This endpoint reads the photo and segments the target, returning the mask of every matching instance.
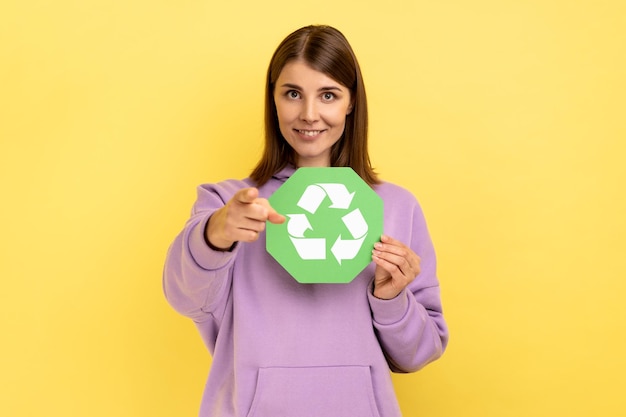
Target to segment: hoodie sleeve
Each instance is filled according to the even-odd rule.
[[[199,323],[214,317],[224,303],[232,278],[232,265],[239,249],[239,244],[230,251],[216,251],[209,247],[204,236],[206,225],[212,214],[221,207],[240,189],[249,185],[241,181],[230,180],[217,184],[200,186],[197,190],[197,198],[190,217],[183,229],[174,240],[167,253],[163,276],[163,287],[166,299],[175,310]]]
[[[414,200],[412,214],[402,228],[391,229],[397,236],[388,232],[392,236],[401,240],[400,235],[405,237],[406,241],[421,259],[420,274],[398,296],[390,300],[377,299],[373,294],[373,283],[368,292],[368,296],[373,318],[373,324],[380,343],[385,353],[391,370],[395,372],[414,372],[440,357],[446,348],[448,340],[448,330],[443,315],[438,279],[436,273],[436,260],[435,253],[422,210]],[[410,236],[400,231],[403,230],[410,232]],[[404,216],[392,216],[396,218],[407,217],[406,212]],[[408,222],[411,227],[406,227]]]

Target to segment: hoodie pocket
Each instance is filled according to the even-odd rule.
[[[380,417],[376,404],[373,391],[370,368],[366,366],[342,366],[338,367],[313,367],[297,368],[275,367],[259,369],[256,390],[248,417]]]

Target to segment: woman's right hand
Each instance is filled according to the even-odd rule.
[[[266,220],[278,225],[285,221],[285,217],[277,213],[270,205],[267,199],[258,197],[258,189],[252,187],[239,190],[225,205],[214,213],[209,220],[205,232],[207,241],[214,247],[221,250],[229,250],[236,241],[249,242],[257,240],[260,232],[264,231]]]

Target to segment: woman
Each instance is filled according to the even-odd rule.
[[[339,31],[329,26],[308,26],[291,33],[276,49],[268,69],[266,91],[266,138],[264,154],[249,178],[199,186],[191,217],[169,249],[164,274],[164,291],[169,302],[178,312],[193,319],[213,359],[201,406],[200,416],[301,417],[401,416],[389,372],[413,372],[441,356],[447,344],[448,334],[442,311],[435,268],[435,254],[420,207],[414,197],[403,188],[379,180],[370,165],[367,147],[367,104],[361,72],[349,43]],[[265,250],[265,222],[282,223],[286,219],[271,207],[267,199],[298,167],[349,166],[385,201],[384,234],[372,250],[372,263],[349,284],[298,284]]]

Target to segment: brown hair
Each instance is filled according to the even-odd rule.
[[[294,151],[285,140],[280,132],[274,96],[275,83],[285,65],[294,60],[300,59],[316,70],[329,76],[349,89],[354,108],[346,118],[345,130],[341,138],[331,147],[331,167],[351,167],[369,186],[380,182],[371,165],[368,152],[368,116],[366,94],[361,72],[355,55],[345,36],[333,27],[322,25],[314,25],[301,28],[287,36],[278,47],[271,59],[267,73],[265,97],[265,147],[261,158],[250,176],[259,185],[263,185],[276,173],[289,164],[295,165]]]

